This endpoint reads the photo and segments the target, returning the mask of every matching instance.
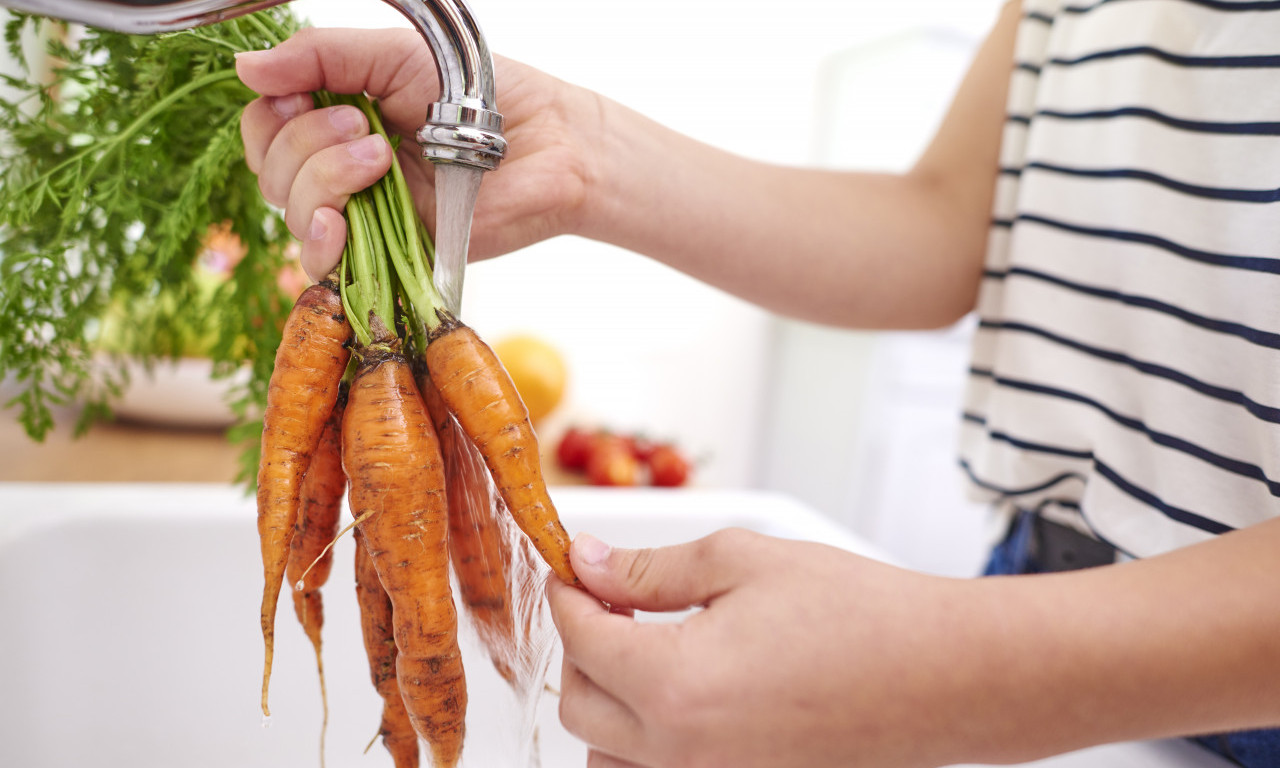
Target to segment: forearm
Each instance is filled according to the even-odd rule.
[[[973,306],[985,232],[957,234],[973,226],[947,206],[945,196],[925,175],[857,174],[781,167],[736,156],[698,143],[659,126],[615,104],[606,105],[610,145],[602,151],[626,168],[607,171],[584,234],[640,252],[768,309],[807,320],[858,327],[927,327],[949,323]]]
[[[1163,556],[1107,568],[1066,574],[982,580],[972,585],[983,592],[979,604],[996,633],[972,651],[993,678],[983,703],[991,729],[968,746],[986,750],[965,759],[1022,760],[1104,742],[1208,733],[1280,725],[1280,573],[1280,519]]]
[[[937,134],[912,171],[904,174],[844,173],[777,166],[716,150],[666,129],[617,104],[599,99],[597,140],[604,143],[594,151],[577,233],[644,253],[739,296],[779,312],[814,321],[856,327],[928,328],[950,323],[973,308],[985,254],[1019,6],[1010,1],[975,58]]]

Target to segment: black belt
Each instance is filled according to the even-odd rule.
[[[1032,555],[1041,572],[1056,572],[1078,570],[1116,563],[1117,551],[1113,546],[1085,534],[1069,526],[1046,520],[1040,515],[1033,515]]]

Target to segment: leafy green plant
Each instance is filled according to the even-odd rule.
[[[69,44],[65,34],[49,35],[48,52],[55,62],[51,79],[38,83],[28,62],[24,76],[3,78],[16,95],[0,101],[0,333],[0,379],[17,385],[18,394],[3,405],[14,410],[29,436],[39,441],[54,427],[54,408],[73,402],[85,404],[76,426],[80,432],[109,411],[108,396],[123,383],[123,367],[100,364],[104,327],[112,328],[111,348],[151,361],[179,356],[197,340],[221,376],[247,364],[252,374],[233,400],[241,420],[232,437],[256,444],[256,413],[263,401],[289,301],[276,286],[290,236],[279,213],[262,200],[255,177],[246,167],[238,128],[240,111],[254,96],[234,75],[234,53],[277,45],[299,27],[288,10],[277,8],[208,27],[156,36],[137,36],[91,29]],[[229,278],[212,287],[192,268],[210,226],[228,222],[246,250]],[[5,24],[5,43],[14,59],[25,63],[22,41],[51,20],[16,14]],[[243,461],[250,478],[257,457],[250,450]]]

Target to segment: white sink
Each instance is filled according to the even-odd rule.
[[[270,727],[262,728],[258,706],[262,649],[257,621],[262,579],[253,503],[239,490],[219,485],[86,485],[0,484],[0,765],[18,768],[172,768],[244,768],[319,765],[317,744],[321,714],[312,651],[296,623],[287,597],[279,607]],[[869,551],[835,526],[793,502],[775,495],[704,491],[635,491],[566,488],[553,491],[567,529],[586,530],[620,546],[652,546],[694,539],[724,526],[742,526],[777,535],[802,537]],[[369,683],[354,597],[350,536],[336,546],[335,566],[325,593],[325,660],[330,712],[326,754],[328,767],[391,765],[380,744],[362,754],[378,726],[381,704]],[[472,768],[502,768],[520,763],[520,706],[474,644],[463,647],[471,701],[463,765]],[[557,723],[554,695],[543,695],[537,714],[543,766],[584,766],[586,750]],[[553,658],[550,679],[558,684],[559,659]]]
[[[285,599],[279,608],[271,726],[263,729],[258,708],[262,641],[258,627],[261,575],[253,503],[238,488],[198,485],[90,485],[0,484],[0,765],[18,768],[245,768],[319,765],[317,744],[321,714],[312,653]],[[875,557],[877,553],[823,517],[784,497],[764,493],[563,488],[552,491],[569,531],[589,531],[618,546],[654,546],[690,540],[727,526],[741,526],[774,535],[822,541]],[[334,570],[325,593],[325,659],[330,709],[326,755],[329,768],[392,765],[380,744],[363,754],[378,725],[381,705],[369,683],[354,597],[350,536],[337,544]],[[521,750],[521,707],[464,631],[470,705],[463,765],[469,768],[503,768],[531,763]],[[1174,743],[1116,745],[1043,763],[1044,768],[1121,768],[1164,765],[1198,768],[1222,764]],[[585,766],[585,748],[559,727],[553,695],[544,695],[532,716],[538,727],[541,764],[549,768]],[[552,649],[550,680],[558,683],[559,660]],[[540,637],[554,647],[554,634],[547,628]]]

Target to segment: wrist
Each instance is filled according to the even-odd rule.
[[[919,627],[915,681],[899,688],[918,723],[929,723],[917,736],[929,744],[926,756],[936,764],[1001,764],[1025,762],[1101,743],[1162,735],[1137,732],[1119,710],[1134,706],[1134,678],[1124,671],[1125,661],[1110,656],[1121,650],[1107,641],[1107,615],[1089,609],[1092,604],[1106,602],[1105,593],[1076,574],[1057,574],[1049,576],[1005,577],[953,581],[922,606],[932,614]]]
[[[1013,763],[1054,753],[1033,750],[1044,724],[1037,708],[1053,698],[1052,688],[1045,688],[1040,676],[1046,663],[1037,643],[1037,632],[1050,627],[1029,620],[1023,605],[1023,592],[1009,589],[1014,581],[997,579],[945,580],[938,581],[931,599],[920,605],[930,613],[920,626],[913,664],[918,666],[910,684],[901,687],[916,723],[929,724],[918,735],[930,764]]]
[[[1114,567],[1045,575],[974,579],[969,609],[981,625],[965,658],[971,671],[960,687],[972,687],[967,695],[962,689],[951,703],[968,707],[969,728],[961,732],[954,757],[963,762],[1000,763],[1025,762],[1104,743],[1170,736],[1153,717],[1162,690],[1152,684],[1160,664],[1151,657],[1152,648],[1135,611],[1143,600],[1117,580]]]
[[[981,738],[969,746],[995,750],[962,755],[965,761],[998,762],[1023,761],[1103,743],[1164,738],[1274,726],[1280,719],[1274,691],[1280,683],[1280,653],[1274,640],[1280,627],[1274,608],[1278,591],[1265,563],[1273,562],[1280,540],[1280,520],[1177,551],[1139,561],[1069,573],[975,580],[974,620],[991,625],[987,642],[996,653],[976,656],[975,667],[990,676],[982,695]]]
[[[566,217],[567,233],[613,244],[626,244],[625,233],[635,227],[632,221],[640,205],[634,190],[645,185],[644,165],[634,162],[635,156],[652,156],[648,147],[650,138],[635,124],[645,119],[621,105],[592,91],[580,90],[573,96],[580,101],[574,111],[573,131],[583,179],[583,193],[578,204]]]

